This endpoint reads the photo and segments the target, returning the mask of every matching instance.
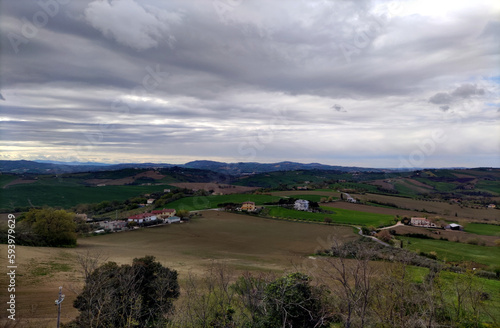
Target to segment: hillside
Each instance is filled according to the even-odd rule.
[[[173,166],[175,167],[139,168],[123,168],[119,170],[102,170],[73,173],[52,174],[21,173],[0,175],[0,207],[4,211],[31,206],[55,206],[70,207],[82,203],[97,203],[103,201],[121,200],[171,188],[202,189],[219,193],[229,193],[228,186],[219,187],[213,184],[228,185],[276,190],[311,189],[329,189],[358,194],[368,193],[411,198],[435,199],[477,205],[497,204],[500,199],[500,169],[481,168],[475,169],[438,169],[409,172],[388,172],[324,170],[316,169],[291,171],[287,170],[250,174],[233,175],[202,169]],[[197,163],[201,166],[219,165],[212,163]]]
[[[202,160],[189,162],[185,164],[151,163],[129,163],[115,164],[91,163],[70,162],[72,163],[40,161],[28,161],[24,160],[14,161],[0,160],[0,172],[5,173],[15,173],[54,174],[84,172],[106,171],[117,170],[128,168],[151,168],[156,169],[160,168],[179,167],[197,169],[208,170],[224,174],[236,175],[281,171],[310,170],[334,170],[350,172],[357,171],[372,171],[381,172],[384,170],[379,169],[355,167],[334,166],[315,163],[306,164],[291,162],[283,162],[266,164],[253,162],[241,163],[228,163]]]

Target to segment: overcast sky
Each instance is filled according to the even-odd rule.
[[[44,159],[68,161],[185,163],[192,160],[205,159],[233,162],[265,162],[290,161],[371,167],[401,167],[500,166],[500,129],[499,70],[500,1],[425,1],[201,0],[90,0],[1,1],[0,114],[0,159]]]

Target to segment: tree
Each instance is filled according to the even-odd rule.
[[[374,256],[373,251],[358,244],[354,244],[350,247],[343,247],[336,241],[332,247],[332,252],[339,258],[327,260],[329,268],[322,268],[327,278],[332,280],[337,286],[334,293],[342,298],[342,303],[340,306],[340,312],[344,322],[344,327],[348,328],[354,325],[357,327],[362,327],[366,324],[369,307],[374,289],[372,285],[375,273],[374,269],[370,266],[369,262]],[[346,260],[354,257],[354,261]]]
[[[376,237],[381,240],[387,243],[391,241],[393,237],[390,233],[389,231],[385,230],[381,230],[380,232],[376,234]]]
[[[232,272],[228,270],[224,264],[216,263],[211,263],[206,274],[203,278],[201,278],[189,273],[184,286],[185,296],[174,321],[174,327],[219,327],[229,328],[246,326],[236,314],[235,308],[236,304],[234,300],[236,295],[236,290],[231,288]]]
[[[268,284],[265,289],[264,305],[265,309],[262,327],[326,327],[328,323],[324,306],[324,289],[316,288],[310,285],[310,279],[307,275],[296,272],[277,279]]]
[[[75,246],[76,244],[77,238],[75,230],[77,225],[74,221],[74,214],[63,210],[58,210],[51,208],[44,208],[42,209],[32,209],[25,215],[24,220],[30,227],[34,234],[42,237],[44,243],[48,246]]]
[[[99,267],[87,275],[83,292],[74,300],[74,306],[81,312],[74,323],[79,327],[149,327],[156,326],[165,320],[165,315],[173,310],[173,300],[179,297],[179,286],[177,280],[177,272],[163,266],[151,256],[134,259],[132,265],[125,265],[119,266],[114,262],[109,262]]]
[[[177,211],[176,210],[176,215],[181,218],[181,219],[189,216],[190,212],[187,210],[181,209]]]

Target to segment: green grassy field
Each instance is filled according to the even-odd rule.
[[[365,226],[386,226],[391,224],[394,216],[388,215],[362,212],[350,210],[333,208],[331,207],[321,207],[326,210],[333,211],[333,214],[319,213],[313,213],[288,209],[280,207],[270,207],[268,216],[276,217],[289,218],[302,220],[319,222],[323,222],[326,217],[332,219],[332,223],[360,225]]]
[[[315,202],[319,202],[321,199],[322,198],[329,198],[326,196],[311,194],[301,194],[299,195],[288,196],[298,199],[302,199]],[[338,197],[334,197],[334,199],[338,199]]]
[[[281,184],[290,186],[301,185],[305,185],[306,180],[311,183],[322,182],[326,180],[349,179],[353,176],[345,172],[332,171],[304,170],[298,171],[278,171],[258,174],[242,178],[233,184],[239,185],[254,186],[268,188],[276,188]]]
[[[411,250],[419,252],[420,251],[428,253],[432,251],[436,252],[439,259],[450,262],[455,262],[466,261],[475,262],[489,266],[499,265],[500,261],[500,247],[492,247],[475,245],[432,239],[423,239],[407,237],[400,238],[411,243],[406,247]]]
[[[473,276],[472,279],[476,287],[481,286],[481,291],[488,293],[490,299],[484,303],[490,316],[483,316],[482,319],[486,322],[492,322],[492,316],[496,321],[500,320],[500,281]],[[463,275],[458,274],[451,272],[444,271],[440,273],[440,279],[443,289],[445,289],[445,295],[449,301],[456,299],[456,292],[453,294],[455,284],[457,280],[464,279]],[[490,326],[494,328],[498,326]]]
[[[480,235],[495,236],[499,236],[500,238],[500,226],[498,225],[479,224],[475,223],[470,223],[465,226],[465,231],[468,232]]]
[[[147,193],[162,191],[167,186],[117,186],[89,187],[67,183],[70,185],[49,185],[38,183],[11,186],[7,189],[0,189],[0,208],[12,209],[16,207],[39,206],[53,206],[67,208],[74,206],[81,203],[98,203],[107,200],[121,200]]]
[[[498,181],[494,181],[480,180],[476,185],[476,189],[478,190],[490,192],[496,195],[500,195],[500,184]]]
[[[7,184],[17,179],[18,178],[17,176],[9,175],[0,174],[0,188],[2,188]]]
[[[447,192],[455,190],[457,186],[457,184],[450,182],[442,182],[434,181],[429,179],[421,178],[415,178],[415,180],[416,180],[431,186],[435,188],[436,191],[443,192]]]
[[[482,286],[482,290],[489,293],[490,299],[484,303],[488,309],[488,312],[495,318],[500,319],[500,281],[474,276],[472,278],[476,285]],[[445,290],[445,294],[449,302],[457,298],[452,292],[457,279],[463,278],[463,275],[448,271],[440,271],[439,278],[441,283],[441,287]],[[407,271],[413,282],[421,283],[429,272],[428,268],[408,266]],[[491,322],[491,317],[486,316],[482,318],[487,322]]]
[[[256,203],[256,205],[261,205],[267,202],[273,202],[277,201],[282,197],[276,196],[265,195],[243,194],[230,194],[232,195],[199,196],[189,197],[183,198],[167,204],[168,205],[164,205],[169,208],[180,209],[185,209],[190,211],[197,210],[207,209],[212,208],[217,208],[218,204],[231,202],[234,203],[241,203],[247,201],[252,201]]]

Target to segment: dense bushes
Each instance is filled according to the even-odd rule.
[[[41,209],[32,209],[21,217],[16,223],[16,245],[35,246],[72,247],[76,245],[77,238],[75,230],[76,226],[74,219],[74,214],[63,210],[58,210],[51,208],[45,208]],[[0,242],[6,243],[7,237],[7,231],[0,231]]]

